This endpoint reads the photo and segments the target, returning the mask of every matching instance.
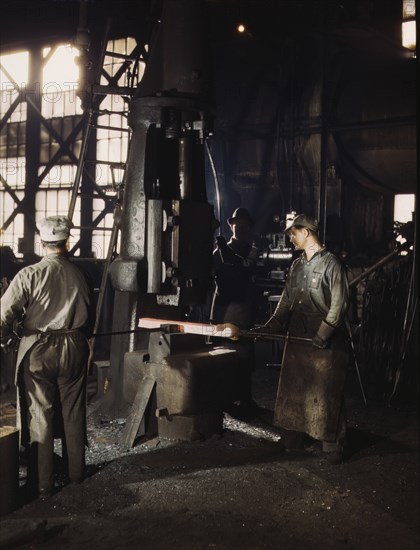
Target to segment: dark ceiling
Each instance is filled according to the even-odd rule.
[[[402,8],[402,0],[205,0],[214,39],[218,40],[229,37],[238,21],[246,22],[249,34],[256,38],[271,40],[274,44],[281,38],[289,37],[294,40],[303,32],[319,30],[323,25],[328,25],[332,30],[363,28],[369,27],[386,36],[388,40],[398,42],[399,38]],[[70,40],[74,37],[79,23],[79,12],[80,2],[72,0],[4,0],[2,4],[2,22],[1,43],[3,49],[24,47],[33,42],[49,43],[52,39]],[[103,28],[108,17],[112,20],[111,37],[127,35],[138,37],[149,31],[152,22],[159,17],[162,0],[88,0],[86,4],[88,9],[88,27],[92,30]]]

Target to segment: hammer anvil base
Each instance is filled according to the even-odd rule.
[[[237,352],[226,348],[216,348],[206,345],[204,336],[180,334],[168,334],[157,332],[150,334],[149,349],[126,353],[124,360],[124,398],[127,403],[132,403],[138,389],[146,377],[156,380],[155,396],[151,399],[152,409],[146,421],[146,433],[150,435],[157,430],[159,436],[164,438],[191,441],[204,438],[222,432],[223,412],[238,396],[236,395],[241,365]]]

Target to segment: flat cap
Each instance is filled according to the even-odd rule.
[[[66,240],[70,234],[70,229],[74,226],[70,219],[64,216],[50,216],[40,220],[37,224],[38,229],[40,234],[41,240],[45,242],[57,242]]]
[[[293,227],[300,228],[306,228],[316,233],[319,231],[319,227],[318,220],[310,216],[303,214],[298,214],[291,220],[287,221],[285,232],[289,232]]]

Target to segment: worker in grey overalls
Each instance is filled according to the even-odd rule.
[[[13,338],[13,321],[23,314],[23,332],[17,353],[16,380],[23,400],[21,424],[23,442],[25,442],[25,426],[28,430],[29,451],[28,476],[40,496],[50,496],[54,490],[53,451],[54,436],[53,425],[58,399],[61,409],[67,452],[69,478],[71,482],[83,481],[85,467],[87,362],[89,355],[88,337],[93,326],[94,316],[93,291],[86,275],[70,261],[67,255],[67,242],[72,224],[68,218],[61,216],[52,216],[39,221],[38,227],[45,256],[38,263],[25,267],[17,273],[1,299],[1,346],[7,346]]]
[[[284,350],[274,414],[274,424],[286,430],[284,440],[286,447],[295,447],[300,435],[306,434],[317,440],[321,441],[329,463],[342,462],[346,438],[346,418],[344,404],[344,386],[348,361],[347,346],[346,316],[349,304],[349,292],[346,271],[338,258],[327,250],[318,237],[318,221],[309,216],[298,214],[286,227],[293,247],[303,252],[292,264],[283,293],[273,315],[260,330],[264,332],[272,331],[308,339],[311,344],[287,341]]]

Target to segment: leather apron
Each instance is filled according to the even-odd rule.
[[[274,414],[274,422],[276,426],[305,433],[318,440],[325,441],[336,441],[340,409],[343,396],[347,363],[346,338],[343,329],[337,329],[333,336],[327,349],[318,349],[309,344],[301,344],[287,342],[284,349],[278,389]],[[298,309],[292,312],[289,327],[289,335],[312,339],[317,332],[323,317],[319,315],[303,315]]]

